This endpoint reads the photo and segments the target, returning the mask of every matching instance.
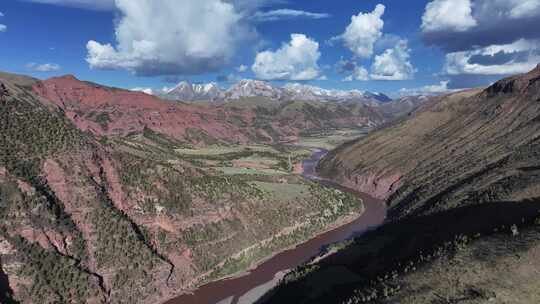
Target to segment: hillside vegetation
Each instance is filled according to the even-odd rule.
[[[319,166],[320,173],[345,185],[386,199],[389,207],[389,221],[380,228],[341,245],[344,249],[335,254],[299,267],[286,276],[281,285],[259,302],[266,303],[537,303],[540,298],[538,285],[540,236],[540,66],[531,72],[502,80],[483,90],[470,90],[439,97],[423,105],[412,115],[356,141],[348,143],[331,152]]]
[[[47,83],[21,76],[1,74],[0,81],[6,85],[8,93],[0,102],[0,303],[154,303],[164,301],[182,292],[210,281],[240,273],[274,253],[306,240],[329,228],[358,216],[363,210],[362,202],[350,194],[307,181],[300,176],[299,162],[312,153],[308,148],[278,143],[242,141],[213,127],[237,123],[206,115],[213,111],[206,108],[174,104],[138,94],[78,81],[70,77]],[[162,113],[182,109],[190,112],[183,119],[203,119],[208,129],[199,128],[198,120],[182,133],[180,128],[160,125],[151,114],[166,109]],[[330,140],[333,144],[351,137],[344,136]],[[141,108],[119,112],[127,105]],[[141,124],[129,125],[140,114]],[[244,134],[256,131],[249,129]]]

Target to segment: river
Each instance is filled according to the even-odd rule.
[[[221,280],[204,285],[197,289],[191,294],[182,295],[166,302],[165,304],[248,304],[252,303],[278,283],[280,278],[289,270],[307,261],[321,252],[323,247],[336,242],[345,240],[353,236],[361,234],[371,228],[379,226],[384,220],[386,216],[386,209],[383,202],[363,193],[348,189],[330,181],[319,178],[316,173],[316,167],[319,161],[328,151],[320,149],[313,153],[311,157],[303,162],[303,176],[309,179],[317,181],[325,185],[334,187],[357,195],[364,203],[365,211],[359,218],[352,222],[330,231],[319,235],[292,249],[284,251],[273,256],[242,276]]]

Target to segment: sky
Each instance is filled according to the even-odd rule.
[[[330,89],[358,89],[397,95],[446,92],[455,89],[483,86],[508,75],[525,72],[540,63],[540,0],[342,0],[336,1],[314,0],[5,0],[0,3],[0,70],[43,78],[71,74],[81,79],[123,88],[164,88],[184,80],[194,83],[216,82],[225,89],[239,79],[257,79],[270,81],[277,85],[298,82]]]

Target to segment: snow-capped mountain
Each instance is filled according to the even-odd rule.
[[[131,91],[140,92],[144,93],[148,95],[154,95],[154,90],[152,88],[136,87],[137,88],[132,88]]]
[[[365,91],[355,90],[344,91],[342,90],[328,90],[313,86],[295,83],[285,85],[284,89],[290,94],[292,99],[308,101],[323,101],[346,102],[352,101],[371,102],[375,101],[378,102],[384,102],[391,101],[391,98],[381,93],[373,93]]]
[[[235,100],[243,98],[252,97],[265,97],[274,100],[282,100],[285,96],[286,91],[282,88],[276,87],[272,85],[268,82],[256,80],[244,79],[233,85],[230,89],[226,91],[225,96],[225,100]]]
[[[277,101],[287,101],[291,100],[308,101],[335,102],[357,102],[377,104],[393,100],[382,93],[374,93],[366,91],[354,90],[345,91],[343,90],[329,90],[314,86],[295,83],[288,84],[283,87],[277,87],[268,82],[257,80],[245,79],[238,82],[225,91],[221,90],[215,83],[201,84],[191,84],[185,81],[180,83],[175,87],[164,91],[161,96],[167,99],[185,101],[221,101],[236,100],[244,98],[257,97],[263,97]]]
[[[211,101],[220,99],[223,92],[215,83],[199,84],[192,84],[188,82],[183,81],[173,88],[164,92],[163,97],[174,100],[187,101]]]

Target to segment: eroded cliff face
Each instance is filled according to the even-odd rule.
[[[384,201],[386,200],[400,188],[403,175],[396,170],[393,172],[389,170],[377,171],[373,170],[362,172],[356,172],[348,168],[334,158],[328,156],[319,167],[320,174],[335,181],[344,186],[370,195]]]

